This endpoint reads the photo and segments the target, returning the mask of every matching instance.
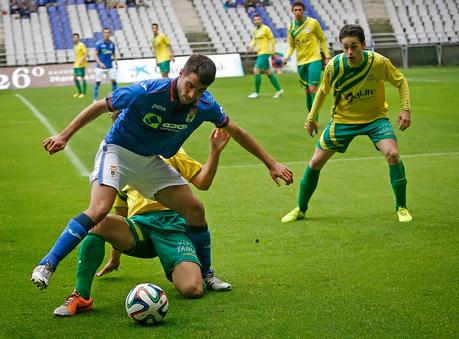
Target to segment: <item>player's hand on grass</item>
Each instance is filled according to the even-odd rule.
[[[317,122],[315,121],[309,121],[308,119],[304,125],[304,127],[307,131],[310,136],[312,137],[317,134],[318,134],[318,130],[319,126]]]
[[[118,269],[120,265],[120,261],[118,260],[116,260],[110,259],[101,271],[97,272],[95,276],[100,277],[106,274],[110,273],[115,270],[119,270]]]
[[[293,183],[293,174],[291,170],[282,164],[276,162],[273,167],[270,168],[269,171],[272,178],[276,183],[279,187],[281,185],[280,184],[278,180],[279,178],[283,180],[287,185]]]
[[[410,112],[406,110],[402,110],[396,122],[399,127],[400,130],[403,131],[409,127],[410,127],[411,119]]]
[[[222,151],[229,141],[231,137],[231,135],[224,130],[220,128],[215,128],[212,132],[210,136],[210,140],[212,149],[217,152],[219,153]]]
[[[66,145],[67,141],[63,136],[59,135],[55,135],[44,140],[43,145],[46,151],[51,155],[60,151],[64,149]]]

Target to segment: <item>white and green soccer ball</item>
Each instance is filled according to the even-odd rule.
[[[159,286],[149,283],[144,283],[136,286],[130,291],[126,298],[125,305],[128,316],[135,321],[143,325],[153,325],[162,322],[167,313],[169,304],[168,299],[164,291]]]

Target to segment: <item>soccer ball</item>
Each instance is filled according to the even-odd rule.
[[[152,325],[161,322],[167,314],[169,304],[168,299],[164,291],[160,287],[150,283],[144,283],[136,286],[130,291],[126,298],[125,305],[128,316],[135,321],[143,325]]]

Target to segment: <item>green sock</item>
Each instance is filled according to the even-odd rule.
[[[311,111],[316,94],[317,93],[309,93],[311,94],[307,94],[306,100],[308,111]]]
[[[281,88],[278,82],[276,75],[273,73],[272,73],[268,75],[268,77],[270,80],[272,84],[276,90],[276,91],[280,91],[281,89]]]
[[[308,164],[308,166],[305,171],[302,179],[300,183],[300,188],[298,196],[298,206],[303,213],[307,210],[309,201],[317,186],[320,173],[320,170],[312,170]]]
[[[83,83],[83,94],[86,95],[87,89],[87,82],[84,78]]]
[[[399,207],[406,207],[406,189],[407,181],[405,175],[404,163],[401,160],[398,164],[394,165],[389,164],[390,179],[393,190],[395,194],[396,200],[396,210]]]
[[[256,93],[260,93],[261,81],[262,79],[261,74],[255,74],[255,89]]]
[[[78,79],[74,79],[76,87],[77,87],[78,93],[82,93],[81,85],[79,80]]]
[[[90,232],[81,243],[78,255],[76,289],[84,299],[88,299],[90,296],[90,292],[93,280],[96,273],[104,258],[105,250],[105,241],[101,235]]]
[[[308,112],[309,113],[312,107],[312,102],[311,98],[309,94],[306,94],[306,105]]]

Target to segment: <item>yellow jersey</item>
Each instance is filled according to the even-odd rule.
[[[331,59],[326,66],[324,76],[319,90],[327,95],[332,89],[334,98],[331,112],[333,121],[346,124],[354,124],[367,123],[386,116],[388,109],[388,105],[385,99],[385,91],[384,82],[387,81],[399,89],[399,93],[402,109],[410,111],[410,104],[408,84],[404,75],[385,57],[377,53],[364,50],[363,53],[363,60],[362,64],[356,67],[350,67],[344,54],[340,54]],[[308,117],[308,120],[314,119],[321,107],[313,107]]]
[[[79,44],[74,45],[74,49],[75,59],[73,66],[75,68],[77,68],[86,67],[87,63],[87,50],[85,45],[81,42],[77,43]],[[81,63],[78,62],[82,61],[81,62]]]
[[[263,24],[259,27],[255,27],[252,34],[253,38],[251,42],[251,45],[256,47],[257,55],[266,54],[274,54],[275,50],[275,39],[271,30],[268,26]]]
[[[286,58],[288,58],[292,55],[294,50],[296,49],[297,66],[313,62],[322,59],[320,51],[321,51],[321,47],[326,58],[330,57],[326,39],[322,29],[319,23],[316,19],[307,16],[303,22],[292,21],[288,30],[288,41],[289,47]]]
[[[159,202],[145,198],[137,191],[130,186],[126,186],[118,194],[114,203],[113,207],[122,208],[128,208],[128,217],[132,217],[134,215],[155,211],[168,210],[170,209],[160,204]],[[173,157],[165,160],[168,164],[176,169],[186,180],[190,181],[202,168],[202,164],[201,164],[192,158],[181,148]]]
[[[161,63],[165,61],[170,61],[172,56],[170,50],[170,43],[166,35],[162,33],[157,34],[159,35],[153,37],[152,43],[152,47],[154,51],[156,58],[156,60],[157,64]]]

